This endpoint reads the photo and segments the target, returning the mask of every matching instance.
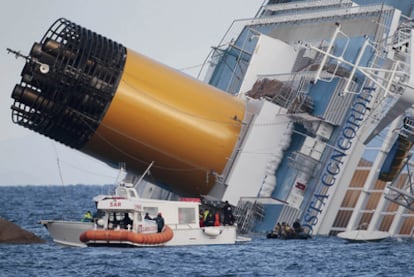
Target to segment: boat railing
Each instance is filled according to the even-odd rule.
[[[315,159],[310,156],[300,152],[292,152],[292,153],[288,158],[288,163],[289,167],[293,168],[304,173],[310,175],[308,176],[313,176],[316,172],[317,166],[319,165],[319,161]],[[316,149],[312,148],[312,151],[317,151]],[[322,153],[318,154],[322,156]]]
[[[213,72],[218,63],[217,62],[223,54],[227,48],[235,45],[234,43],[238,41],[243,31],[246,27],[246,23],[254,19],[255,18],[249,18],[245,19],[238,19],[233,21],[218,44],[217,46],[213,47],[208,55],[205,59],[197,76],[198,79],[202,79],[206,82],[208,82],[211,76],[211,72]],[[247,27],[257,33],[257,31],[254,31],[252,27]]]
[[[342,9],[331,9],[319,10],[311,11],[307,13],[296,13],[284,15],[276,16],[269,16],[250,19],[250,20],[245,22],[245,24],[250,26],[259,25],[264,25],[278,23],[299,22],[308,21],[320,21],[325,19],[353,17],[356,16],[361,15],[361,16],[374,13],[378,13],[378,9],[383,12],[388,12],[392,13],[395,9],[393,7],[381,5],[370,5],[368,6],[359,6],[349,7]]]
[[[239,233],[244,234],[249,233],[255,224],[257,220],[262,220],[264,217],[264,208],[262,204],[255,199],[246,199],[241,198],[238,203],[234,213],[236,219],[237,227]]]
[[[313,110],[314,106],[312,99],[307,95],[309,90],[309,82],[314,76],[315,72],[303,71],[292,73],[284,74],[274,74],[258,75],[257,78],[258,81],[263,81],[264,79],[275,80],[282,83],[282,87],[278,91],[273,98],[270,99],[270,102],[272,102],[288,109],[289,113],[305,112],[309,113]]]
[[[327,0],[321,1],[315,0],[313,1],[304,1],[287,3],[283,3],[269,4],[263,7],[263,12],[267,15],[274,15],[281,12],[286,13],[300,13],[315,9],[319,10],[322,8],[326,9],[329,8],[342,8],[340,7],[347,8],[352,7],[353,3],[351,0]]]
[[[183,230],[198,229],[200,228],[198,223],[194,224],[189,224],[169,223],[165,223],[173,230]]]

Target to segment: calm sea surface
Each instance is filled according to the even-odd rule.
[[[152,248],[75,248],[58,246],[52,242],[46,230],[38,222],[42,219],[79,219],[86,210],[95,208],[91,198],[98,194],[108,193],[110,186],[36,186],[0,187],[0,216],[47,240],[45,244],[20,245],[0,244],[0,276],[152,276],[412,276],[414,271],[414,240],[389,240],[378,243],[350,244],[333,237],[318,237],[305,241],[268,240],[258,235],[254,236],[251,242],[228,246],[203,246]]]

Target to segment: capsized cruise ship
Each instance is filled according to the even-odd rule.
[[[373,231],[384,231],[395,237],[410,237],[414,227],[411,149],[413,142],[414,116],[411,109],[414,102],[413,46],[414,38],[412,34],[414,1],[361,1],[339,0],[311,1],[280,1],[270,0],[262,5],[254,17],[234,21],[217,47],[213,48],[199,76],[201,81],[174,70],[66,19],[57,19],[39,42],[34,43],[22,72],[22,79],[13,91],[12,119],[16,123],[99,159],[114,167],[123,162],[130,174],[125,177],[131,181],[135,174],[144,178],[135,178],[141,197],[175,199],[182,197],[201,197],[204,204],[219,207],[225,200],[234,206],[239,232],[268,232],[279,222],[292,223],[299,218],[307,233],[314,235],[332,235],[361,228]]]
[[[412,130],[413,126],[412,109],[413,99],[412,37],[414,1],[268,1],[252,19],[235,20],[218,47],[211,54],[209,66],[205,69],[208,83],[248,101],[251,117],[246,123],[249,129],[240,144],[240,151],[233,154],[231,159],[240,163],[225,176],[221,186],[228,186],[222,197],[238,203],[241,226],[258,231],[270,230],[276,222],[292,222],[298,217],[311,234],[330,235],[360,228],[389,232],[393,236],[411,236],[413,228],[413,192],[410,169],[410,151],[413,143]],[[261,106],[259,113],[254,107]]]

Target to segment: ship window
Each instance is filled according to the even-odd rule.
[[[119,226],[121,222],[124,218],[125,217],[125,213],[117,212],[111,212],[110,214],[109,212],[108,223],[108,228],[110,229],[114,229]]]
[[[115,217],[115,221],[119,221],[123,220],[124,216],[125,215],[119,212],[115,212],[117,213],[114,213]]]
[[[135,198],[136,196],[134,191],[133,190],[129,190],[129,193],[131,198]]]
[[[144,214],[148,212],[149,215],[153,218],[157,216],[158,212],[158,208],[156,207],[144,207]]]
[[[118,189],[118,193],[117,191],[118,196],[123,197],[128,197],[128,194],[126,189],[121,187],[119,188]]]
[[[179,224],[187,224],[196,223],[195,212],[195,208],[179,208],[178,211],[179,220]]]

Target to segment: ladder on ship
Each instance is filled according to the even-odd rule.
[[[264,217],[264,209],[263,205],[256,200],[244,199],[240,199],[234,213],[236,219],[238,232],[242,234],[246,234],[250,232],[255,224],[258,220],[262,220]]]
[[[384,198],[388,200],[404,207],[410,210],[414,210],[414,169],[413,171],[414,164],[410,162],[412,155],[408,154],[400,171],[396,178],[394,178],[390,185],[387,186],[388,191],[384,194]],[[414,141],[414,118],[408,116],[404,118],[401,128],[399,128],[399,134],[408,142],[412,145]],[[406,171],[402,172],[405,167]]]

